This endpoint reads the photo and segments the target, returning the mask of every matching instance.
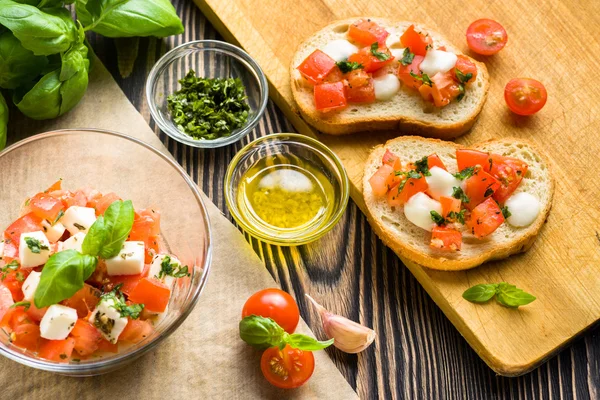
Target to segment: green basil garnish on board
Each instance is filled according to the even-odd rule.
[[[323,349],[333,344],[334,339],[323,341],[319,341],[311,337],[301,334],[289,334],[282,329],[273,319],[254,315],[250,315],[242,319],[239,324],[240,338],[254,347],[261,349],[265,349],[271,347],[278,347],[282,350],[287,344],[294,348],[307,351],[314,351]]]
[[[431,87],[433,83],[427,74],[423,73],[420,77],[419,75],[414,73],[412,71],[408,74],[410,74],[410,76],[417,80],[424,82],[422,83],[424,84]]]
[[[460,83],[464,84],[468,82],[473,76],[473,74],[471,73],[464,74],[463,72],[456,68],[455,67],[455,71],[457,78],[458,78]]]
[[[488,301],[495,296],[497,302],[505,307],[514,308],[518,308],[519,306],[526,305],[536,300],[536,297],[518,288],[514,285],[503,282],[496,284],[478,284],[466,290],[462,295],[465,300],[477,303],[483,303]]]
[[[381,61],[385,61],[389,59],[390,57],[391,56],[387,53],[378,51],[379,47],[379,46],[378,42],[374,42],[371,46],[370,48],[371,54]]]
[[[83,288],[85,280],[89,278],[95,270],[97,263],[97,258],[89,255],[83,255],[75,250],[69,249],[53,254],[46,263],[42,271],[39,284],[34,295],[34,302],[37,308],[41,308],[55,304],[72,296],[79,290]]]
[[[0,87],[8,89],[14,89],[21,85],[34,79],[38,76],[47,65],[49,61],[46,56],[37,56],[31,51],[22,46],[19,40],[9,31],[0,34]]]

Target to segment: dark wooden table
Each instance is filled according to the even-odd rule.
[[[375,328],[378,335],[374,345],[359,355],[347,355],[333,348],[326,350],[348,381],[362,398],[416,398],[431,399],[544,398],[577,399],[600,398],[600,329],[596,327],[535,371],[518,378],[499,377],[483,363],[401,262],[373,233],[365,217],[351,200],[343,218],[333,231],[316,243],[295,248],[275,247],[247,238],[270,272],[283,288],[296,296],[304,319],[316,331],[320,330],[319,319],[304,298],[304,293],[309,293],[321,301],[326,308]],[[144,92],[145,80],[152,66],[165,52],[182,43],[199,39],[221,39],[191,1],[175,0],[174,4],[186,28],[184,35],[163,39],[145,38],[139,40],[139,52],[130,76],[122,79],[117,60],[117,49],[121,48],[131,58],[131,43],[94,36],[89,37],[91,44],[130,100],[146,119],[169,150],[216,205],[231,219],[223,198],[223,179],[227,165],[238,150],[252,139],[275,132],[293,132],[294,128],[271,102],[263,119],[257,129],[241,142],[217,150],[199,150],[180,145],[160,131],[151,119]]]

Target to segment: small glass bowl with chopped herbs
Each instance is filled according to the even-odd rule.
[[[225,146],[241,139],[256,127],[265,110],[268,99],[268,87],[266,77],[254,59],[240,48],[225,42],[213,40],[201,40],[183,44],[166,53],[156,64],[150,72],[146,85],[146,94],[151,114],[161,130],[174,139],[188,145],[201,148],[213,148]]]

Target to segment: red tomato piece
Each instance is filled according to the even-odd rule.
[[[456,152],[456,158],[459,171],[461,171],[469,167],[473,167],[478,165],[482,167],[485,172],[490,172],[493,161],[490,154],[488,153],[470,149],[458,149]]]
[[[72,206],[78,206],[85,207],[87,204],[87,198],[84,192],[79,190],[75,192],[70,192],[68,191],[64,193],[61,199],[66,209]]]
[[[119,337],[119,341],[120,340],[132,343],[136,343],[140,342],[151,335],[155,331],[152,325],[149,321],[137,320],[129,319],[128,323]]]
[[[41,339],[41,343],[39,349],[38,356],[47,360],[53,361],[64,362],[68,362],[72,354],[75,344],[75,339],[69,337],[63,340],[49,340]]]
[[[473,22],[468,28],[466,34],[467,42],[470,49],[476,53],[483,55],[492,55],[497,53],[506,45],[508,38],[506,31],[498,22],[490,19],[480,19]]]
[[[27,323],[16,326],[11,334],[11,341],[13,345],[29,350],[33,352],[37,351],[39,346],[40,338],[40,329],[38,325],[34,323]]]
[[[432,235],[430,245],[430,247],[442,250],[449,251],[458,251],[461,249],[462,241],[462,237],[461,233],[455,230],[443,227],[435,226],[432,231]]]
[[[425,57],[416,55],[413,59],[412,63],[407,65],[400,64],[397,72],[398,78],[402,81],[404,85],[411,88],[418,89],[423,84],[421,80],[417,79],[413,76],[411,74],[419,76],[422,76],[420,69],[420,66],[424,58]]]
[[[53,184],[46,190],[43,192],[48,193],[55,191],[60,190],[61,190],[62,186],[62,179],[60,179]]]
[[[373,21],[362,19],[349,26],[348,35],[351,40],[365,46],[369,46],[376,42],[384,46],[389,33],[383,28]]]
[[[373,72],[378,70],[392,63],[394,58],[388,48],[382,45],[377,50],[378,52],[386,54],[388,58],[384,60],[377,58],[373,53],[370,46],[362,48],[359,52],[351,55],[348,59],[349,62],[356,62],[363,65],[364,71],[369,72]]]
[[[458,58],[454,69],[459,71],[465,76],[470,73],[473,76],[466,82],[472,82],[476,79],[478,71],[476,66],[467,56],[461,55],[457,55]],[[457,75],[455,71],[455,78],[457,82],[461,82]]]
[[[12,270],[7,274],[2,282],[6,288],[7,288],[11,291],[14,301],[22,301],[24,296],[22,290],[22,286],[24,281],[32,271],[29,268],[25,269],[18,268],[17,270]]]
[[[293,348],[288,345],[282,350],[277,347],[273,347],[265,350],[261,358],[261,370],[268,382],[277,387],[285,389],[295,388],[300,386],[306,382],[311,376],[314,370],[314,355],[309,351],[305,351]]]
[[[43,230],[42,227],[42,220],[43,219],[32,213],[27,213],[29,214],[24,215],[12,223],[5,231],[5,237],[9,238],[16,246],[18,251],[18,244],[22,233],[25,233]]]
[[[242,318],[252,315],[261,316],[267,318],[271,318],[281,326],[284,330],[290,334],[294,332],[299,321],[299,309],[296,302],[290,294],[279,289],[273,288],[262,290],[250,296],[244,305],[242,312]]]
[[[32,300],[28,309],[26,312],[30,319],[35,322],[39,323],[45,314],[48,308],[49,307],[38,308],[36,307],[34,302]]]
[[[425,56],[427,50],[432,44],[432,40],[430,36],[416,31],[414,25],[411,25],[403,34],[400,38],[401,43],[404,47],[408,47],[412,53],[418,56]]]
[[[382,196],[386,194],[390,188],[386,185],[390,174],[394,173],[394,169],[388,164],[383,164],[374,174],[369,180],[372,189],[375,196]]]
[[[434,167],[438,167],[444,170],[447,170],[444,164],[437,154],[433,154],[429,155],[427,160],[428,164],[428,168],[430,169]]]
[[[164,312],[170,299],[170,289],[163,283],[153,278],[142,278],[137,285],[132,291],[129,297],[129,300],[135,303],[144,304],[147,310],[155,312]]]
[[[413,178],[408,178],[404,184],[401,183],[394,187],[390,189],[387,199],[389,205],[393,207],[399,206],[404,204],[414,195],[419,192],[426,192],[428,188],[427,182],[424,176],[417,179]]]
[[[134,221],[128,240],[133,241],[142,241],[146,242],[150,236],[157,236],[160,232],[160,213],[153,209],[145,209],[135,213]]]
[[[386,148],[385,152],[382,158],[383,165],[384,163],[393,167],[397,159],[398,161],[399,157],[397,156],[388,149]]]
[[[45,219],[51,222],[55,220],[60,212],[60,211],[64,210],[64,206],[60,200],[52,196],[45,193],[38,193],[30,199],[29,206],[32,213],[41,219]]]
[[[99,290],[93,287],[88,284],[84,284],[84,287],[78,291],[72,296],[61,303],[64,305],[76,309],[79,318],[85,318],[91,310],[92,312],[99,301],[101,294]]]
[[[310,82],[313,84],[321,83],[325,78],[336,66],[336,61],[328,55],[320,50],[317,49],[306,58],[297,68],[302,75]]]
[[[431,77],[432,86],[424,84],[419,87],[419,91],[425,100],[432,101],[436,107],[442,107],[448,104],[461,93],[459,86],[453,79],[454,73],[452,72],[448,72],[446,73],[438,73]]]
[[[491,156],[493,161],[490,173],[500,181],[501,185],[494,193],[493,198],[501,204],[504,204],[505,202],[519,186],[528,169],[528,164],[519,159],[493,154]]]
[[[108,278],[113,285],[113,287],[119,284],[122,284],[120,291],[129,296],[137,286],[142,279],[148,276],[148,273],[150,268],[150,264],[146,264],[141,274],[135,275],[125,275],[109,276]]]
[[[456,198],[452,197],[441,196],[439,201],[442,207],[442,215],[445,219],[446,218],[450,212],[456,212],[456,213],[460,212],[461,206],[461,200]]]
[[[505,101],[510,110],[516,114],[525,116],[535,114],[543,108],[547,100],[547,92],[543,84],[535,79],[525,78],[516,78],[509,81],[506,86],[504,92]]]
[[[116,201],[121,200],[121,198],[114,193],[109,193],[104,195],[96,201],[96,203],[94,207],[96,211],[96,215],[98,216],[103,215],[106,210],[112,203]]]
[[[314,87],[314,97],[316,109],[320,111],[329,111],[343,108],[347,106],[346,88],[343,82],[337,82],[333,83],[323,83],[319,84]]]
[[[91,355],[98,349],[102,336],[100,332],[85,319],[78,319],[70,334],[71,337],[75,340],[74,349],[80,356],[85,357]]]
[[[102,338],[98,344],[98,348],[97,351],[100,352],[104,352],[117,353],[118,351],[118,344],[116,343],[112,343],[103,338]]]
[[[369,74],[362,69],[354,70],[345,75],[348,83],[346,88],[347,100],[352,103],[369,103],[375,101],[375,94],[373,80],[369,75]]]
[[[471,210],[488,198],[492,196],[495,191],[500,187],[500,182],[490,174],[482,170],[480,170],[466,180],[466,186],[465,195],[469,198],[469,202],[464,205]]]
[[[487,236],[492,233],[504,222],[504,218],[501,209],[493,199],[489,198],[472,210],[470,218],[467,222],[467,225],[472,234],[474,234],[477,238],[481,238]]]
[[[145,253],[145,263],[149,265],[152,261],[155,255],[158,254],[159,250],[159,237],[157,236],[150,236],[146,244]]]

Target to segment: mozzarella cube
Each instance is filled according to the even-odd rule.
[[[433,199],[439,200],[441,196],[448,197],[452,197],[454,187],[460,188],[462,186],[462,182],[445,170],[434,165],[429,171],[431,175],[425,177],[428,185],[428,193]]]
[[[388,100],[392,98],[400,89],[400,82],[395,74],[386,74],[379,77],[373,79],[373,84],[374,88],[375,96],[377,100]]]
[[[404,213],[407,219],[415,225],[428,231],[432,231],[436,224],[432,219],[431,215],[431,211],[435,211],[439,214],[442,214],[442,208],[440,203],[436,200],[432,199],[423,192],[419,192],[412,196],[404,205]]]
[[[19,258],[21,266],[26,268],[29,267],[33,267],[45,264],[50,256],[50,244],[43,231],[37,231],[35,232],[24,233],[20,235],[19,254]]]
[[[357,47],[348,41],[343,39],[337,39],[339,40],[334,40],[326,44],[321,50],[337,62],[341,61],[345,61],[353,54],[359,51],[358,47]]]
[[[23,283],[22,290],[24,296],[24,300],[33,301],[36,290],[40,282],[41,272],[32,271]]]
[[[74,235],[81,232],[86,233],[96,220],[95,209],[86,207],[74,206],[70,206],[66,211],[64,215],[61,219],[62,223],[71,234]]]
[[[400,61],[403,59],[404,55],[405,48],[395,48],[388,46],[392,55],[396,60],[396,61]]]
[[[117,275],[134,275],[141,274],[144,268],[145,251],[144,241],[126,241],[118,255],[112,258],[105,260],[108,274],[112,276]]]
[[[40,323],[40,334],[42,338],[53,340],[65,340],[73,328],[78,318],[76,309],[57,304],[54,304],[49,307],[46,312]]]
[[[48,240],[52,242],[57,242],[61,238],[64,233],[66,229],[62,223],[58,222],[52,225],[46,220],[42,220],[42,226]]]
[[[510,225],[517,227],[524,227],[528,226],[536,220],[541,208],[539,200],[531,194],[524,192],[520,192],[514,194],[506,200],[505,205],[511,214],[507,220]]]
[[[429,49],[419,67],[420,70],[431,78],[432,77],[439,72],[444,73],[452,69],[456,65],[457,57],[455,53],[439,50]]]
[[[60,246],[59,251],[67,250],[70,249],[75,250],[81,253],[82,251],[82,244],[86,236],[86,234],[81,232],[72,236],[63,242],[60,243]]]
[[[112,343],[116,343],[120,334],[121,334],[128,322],[127,318],[121,316],[119,311],[115,307],[115,299],[102,299],[98,304],[96,308],[89,318],[89,322],[97,328],[106,339]]]
[[[172,276],[166,275],[159,279],[159,275],[162,268],[162,263],[164,259],[167,254],[160,254],[155,256],[151,265],[148,276],[154,278],[158,279],[164,283],[167,287],[172,288],[176,278]],[[180,261],[176,257],[169,255],[171,264],[177,264],[181,265]]]

